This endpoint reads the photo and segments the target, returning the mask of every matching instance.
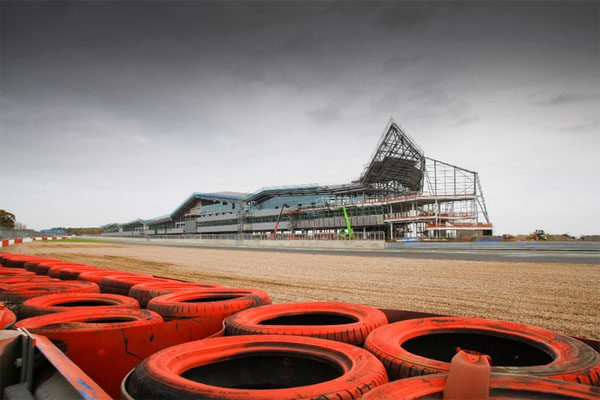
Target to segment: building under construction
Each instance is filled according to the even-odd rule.
[[[217,193],[194,193],[170,214],[152,219],[139,219],[123,224],[109,224],[102,227],[105,235],[122,236],[149,235],[184,235],[221,236],[240,235],[261,238],[334,238],[347,237],[388,239],[392,240],[425,238],[436,239],[470,238],[491,235],[492,229],[482,191],[478,173],[425,156],[424,150],[392,120],[387,126],[360,177],[350,183],[338,185],[304,185],[263,188],[253,193],[221,192]]]

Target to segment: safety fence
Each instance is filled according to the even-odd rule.
[[[67,236],[56,236],[50,237],[45,236],[41,237],[26,237],[6,239],[0,239],[0,247],[5,247],[16,244],[32,242],[33,241],[43,241],[58,240],[67,239]]]
[[[34,237],[47,236],[42,233],[31,229],[16,229],[10,228],[0,227],[0,239],[24,238],[29,237]]]
[[[315,233],[293,234],[284,232],[278,233],[274,236],[272,233],[258,234],[245,233],[243,234],[188,234],[166,235],[135,235],[139,238],[142,237],[150,239],[190,239],[213,240],[235,240],[239,241],[264,240],[355,240],[385,240],[385,232],[381,231],[363,232],[355,231],[352,238],[342,235],[334,233]],[[121,235],[111,234],[113,237]],[[122,235],[128,237],[130,235]]]

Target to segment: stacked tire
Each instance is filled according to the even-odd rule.
[[[181,318],[208,317],[218,318],[222,321],[225,318],[244,309],[272,303],[267,293],[261,290],[255,289],[218,289],[193,289],[177,291],[156,297],[150,300],[146,308],[156,312],[168,320]]]
[[[177,345],[155,353],[140,363],[124,381],[122,388],[122,398],[144,399],[149,398],[174,399],[210,399],[287,400],[295,399],[352,400],[357,399],[370,390],[387,382],[387,376],[383,365],[371,354],[361,348],[344,343],[308,337],[271,335],[239,336],[214,338]]]
[[[515,399],[520,398],[545,399],[596,400],[600,398],[600,388],[576,383],[517,374],[492,374],[490,380],[489,399]],[[447,379],[447,374],[436,374],[398,380],[379,387],[361,397],[361,400],[410,400],[442,398]]]
[[[104,310],[117,308],[122,309],[140,309],[139,304],[135,299],[125,296],[101,293],[60,293],[40,296],[28,299],[20,306],[20,315],[23,319],[48,314],[66,312],[75,310],[80,311],[88,311],[98,313],[102,313]]]
[[[176,281],[171,281],[169,282],[149,282],[139,283],[131,287],[128,294],[131,297],[135,299],[139,302],[141,307],[146,307],[149,301],[154,298],[163,295],[179,291],[191,289],[198,289],[202,290],[207,289],[223,289],[223,287],[218,285],[203,283]]]
[[[231,335],[249,335],[264,334],[309,336],[343,342],[358,346],[362,346],[368,334],[375,329],[387,324],[387,318],[384,313],[376,308],[359,304],[336,302],[316,302],[312,303],[288,303],[268,305],[248,309],[237,313],[225,320],[226,334]]]
[[[365,348],[379,358],[386,367],[390,380],[394,380],[421,375],[447,373],[450,367],[449,363],[457,348],[472,350],[489,355],[492,361],[492,373],[501,373],[536,376],[592,385],[600,385],[600,355],[589,346],[573,338],[540,328],[517,323],[473,318],[437,317],[402,321],[378,328],[367,337]]]
[[[0,300],[16,307],[18,320],[15,325],[51,337],[70,329],[81,332],[115,330],[192,318],[216,331],[223,325],[227,336],[185,343],[162,350],[143,360],[122,383],[123,398],[149,398],[181,399],[196,398],[243,399],[394,399],[439,397],[445,386],[451,359],[458,347],[489,355],[492,359],[490,397],[509,395],[584,399],[597,398],[600,384],[600,355],[590,347],[575,339],[542,329],[517,323],[470,318],[439,317],[408,320],[390,324],[383,312],[375,308],[358,304],[334,302],[272,304],[268,294],[258,289],[231,289],[209,284],[178,281],[141,274],[103,269],[88,265],[0,252]],[[0,326],[15,323],[10,311],[0,305]]]

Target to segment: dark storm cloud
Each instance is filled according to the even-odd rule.
[[[576,132],[587,133],[583,153],[596,145],[598,93],[598,2],[420,1],[393,2],[341,1],[319,2],[161,2],[155,1],[1,2],[0,143],[4,150],[0,171],[11,170],[10,178],[0,176],[0,200],[17,204],[45,195],[55,199],[42,208],[31,204],[30,223],[40,221],[41,228],[81,207],[81,216],[72,223],[81,225],[163,214],[192,190],[253,190],[262,185],[355,179],[389,116],[394,117],[431,153],[482,171],[482,177],[505,174],[505,166],[494,167],[493,151],[513,151],[512,142],[531,140],[514,159],[542,162],[566,146],[548,142],[545,132],[554,132],[558,140]],[[492,182],[485,186],[499,217],[520,221],[507,206],[503,189]],[[331,159],[332,149],[357,162],[355,168],[339,162],[325,165],[322,160]],[[302,165],[291,163],[289,149],[302,156]],[[83,204],[98,210],[91,221]],[[148,199],[149,187],[161,189]],[[70,200],[55,197],[68,192]],[[549,197],[548,188],[537,191]]]

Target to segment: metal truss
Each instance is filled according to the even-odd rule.
[[[359,180],[362,184],[371,188],[379,194],[384,195],[412,192],[418,192],[422,190],[425,167],[425,158],[423,152],[419,147],[394,121],[390,120],[383,134],[375,151]]]
[[[451,164],[427,157],[426,156],[425,183],[423,189],[423,194],[438,198],[442,197],[455,198],[461,198],[461,197],[474,199],[470,210],[476,215],[480,215],[484,217],[485,221],[489,223],[489,218],[485,201],[478,173]]]

